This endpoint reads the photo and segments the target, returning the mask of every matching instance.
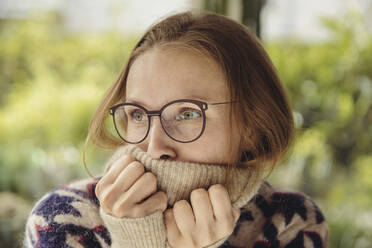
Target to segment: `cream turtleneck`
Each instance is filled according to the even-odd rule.
[[[146,171],[152,172],[157,178],[158,190],[163,191],[168,195],[168,203],[171,207],[177,201],[188,198],[193,189],[202,188],[208,189],[208,187],[214,184],[220,184],[225,185],[225,175],[227,172],[227,167],[223,165],[165,160],[158,160],[153,158],[136,145],[126,145],[119,148],[108,163],[105,172],[111,165],[111,164],[124,154],[131,154],[137,160],[143,164]],[[238,209],[244,206],[256,193],[261,184],[250,185],[249,180],[251,171],[245,168],[232,168],[232,184],[229,188],[226,184],[233,207]]]
[[[136,145],[126,145],[118,148],[107,164],[105,171],[107,171],[113,163],[124,154],[131,154],[137,160],[143,164],[146,171],[152,172],[157,178],[158,190],[163,191],[168,195],[168,203],[171,207],[177,201],[184,199],[188,200],[190,194],[194,189],[201,188],[209,189],[207,188],[214,184],[221,184],[226,186],[234,209],[243,208],[257,192],[261,185],[261,181],[252,185],[249,181],[251,171],[243,168],[232,168],[232,182],[230,186],[225,185],[225,174],[227,173],[227,167],[222,165],[154,159]],[[112,237],[113,242],[112,247],[170,247],[166,240],[166,233],[162,213],[160,210],[150,215],[140,218],[116,218],[105,213],[101,209],[100,214],[108,229]],[[225,238],[207,248],[217,247],[223,243],[228,237]]]

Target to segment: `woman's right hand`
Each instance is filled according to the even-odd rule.
[[[166,211],[168,199],[166,193],[161,191],[157,191],[157,180],[155,175],[150,172],[145,172],[144,166],[131,155],[124,155],[121,158],[114,162],[108,171],[99,181],[96,186],[95,191],[97,197],[100,202],[101,207],[105,213],[119,218],[130,217],[143,217],[151,214],[158,210]]]

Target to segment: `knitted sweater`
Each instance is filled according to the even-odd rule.
[[[95,194],[96,179],[83,179],[63,186],[49,192],[36,203],[27,220],[24,243],[25,247],[55,248],[60,247],[143,247],[171,247],[167,241],[163,215],[160,210],[142,218],[117,218],[109,215],[102,211],[98,200]],[[251,185],[247,180],[249,170],[241,168],[234,168],[232,175],[234,179],[230,186],[226,185],[233,207],[240,209],[241,215],[235,226],[232,234],[207,247],[209,248],[222,247],[247,247],[251,248],[276,247],[292,247],[297,248],[326,247],[328,232],[328,227],[322,213],[312,199],[302,193],[286,191],[274,187],[265,181]],[[168,197],[168,205],[172,206],[177,201],[183,199],[188,200],[191,191],[197,188],[206,188],[217,183],[225,184],[224,177],[226,170],[225,166],[153,159],[135,145],[127,145],[118,149],[107,164],[106,170],[123,154],[131,154],[144,165],[146,171],[150,171],[155,174],[157,178],[158,190],[164,191]]]

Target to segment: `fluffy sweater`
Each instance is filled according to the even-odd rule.
[[[234,168],[231,175],[234,179],[231,185],[225,185],[225,179],[226,167],[222,165],[195,163],[153,159],[135,145],[127,145],[119,148],[107,163],[105,171],[123,154],[131,154],[144,165],[146,171],[150,171],[155,174],[157,178],[158,190],[164,191],[168,197],[168,205],[172,206],[177,201],[184,199],[189,200],[190,192],[197,188],[207,188],[212,185],[219,183],[226,186],[233,206],[240,209],[241,215],[235,226],[232,234],[207,247],[209,248],[222,247],[242,247],[257,248],[282,247],[295,248],[326,247],[328,232],[328,227],[323,214],[311,198],[302,193],[286,191],[272,186],[266,180],[252,184],[247,179],[251,175],[249,170],[241,168]],[[76,181],[53,190],[49,192],[36,203],[27,220],[24,243],[25,247],[55,248],[60,247],[139,247],[143,248],[150,247],[171,247],[167,241],[163,213],[159,210],[147,216],[138,218],[117,218],[107,214],[101,210],[99,202],[95,194],[96,179],[85,179]]]

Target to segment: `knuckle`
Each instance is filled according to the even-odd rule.
[[[135,161],[135,159],[133,155],[129,154],[126,154],[124,155],[127,160],[131,161]]]
[[[126,199],[122,199],[119,203],[119,201],[115,202],[112,208],[112,212],[116,214],[115,215],[121,218],[126,217],[128,214],[127,215],[129,203],[127,198],[124,198]]]
[[[100,200],[103,202],[107,202],[112,195],[113,189],[112,191],[113,187],[111,184],[111,186],[102,191],[100,195]]]
[[[134,160],[136,159],[135,156],[134,156],[131,154],[127,154],[128,157]]]
[[[118,208],[123,208],[123,207],[131,205],[131,204],[130,200],[126,194],[124,194],[124,196],[121,200],[116,203],[118,204],[116,204]]]
[[[113,161],[113,164],[117,164],[117,166],[124,164],[122,163],[129,164],[134,161],[136,160],[131,157],[131,156],[127,154],[123,154],[116,158],[117,159]]]
[[[130,163],[131,166],[133,170],[134,170],[141,173],[141,174],[145,173],[145,170],[143,165],[138,161],[134,161]]]
[[[100,201],[104,203],[108,202],[108,200],[110,197],[110,192],[106,192],[102,194],[100,198]]]
[[[95,193],[97,196],[101,196],[104,192],[105,190],[110,184],[109,185],[106,181],[108,180],[107,175],[104,175],[97,183],[95,187]]]

